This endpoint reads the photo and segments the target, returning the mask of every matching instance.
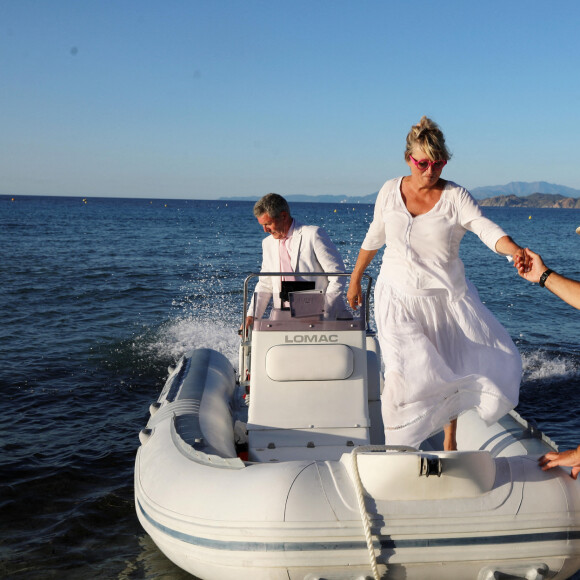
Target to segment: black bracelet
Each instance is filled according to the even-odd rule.
[[[541,275],[539,282],[540,287],[545,287],[545,283],[550,274],[554,272],[552,271],[554,270],[548,269]]]

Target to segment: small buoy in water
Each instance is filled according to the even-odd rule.
[[[580,226],[578,227],[577,227],[575,231],[576,231],[577,234],[580,234]]]
[[[337,213],[337,209],[334,209],[334,213]]]
[[[14,202],[15,200],[14,196],[12,199],[11,197],[11,201]]]
[[[529,217],[530,221],[532,218],[531,214]]]

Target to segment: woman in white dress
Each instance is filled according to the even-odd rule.
[[[460,242],[466,231],[473,231],[493,252],[512,257],[522,272],[528,268],[525,252],[498,226],[483,216],[478,205],[466,189],[441,178],[441,173],[450,157],[443,134],[433,121],[425,117],[408,133],[405,157],[412,174],[387,181],[378,193],[373,219],[362,245],[350,282],[347,298],[352,308],[359,306],[362,298],[361,277],[380,248],[386,244],[380,273],[375,287],[375,317],[385,370],[385,384],[382,397],[382,409],[386,444],[418,446],[432,434],[444,430],[444,450],[456,450],[457,416],[473,407],[487,423],[495,421],[517,405],[522,369],[520,355],[507,332],[481,302],[474,286],[465,278],[464,267],[459,257]]]

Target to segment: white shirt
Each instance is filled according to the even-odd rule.
[[[484,217],[478,204],[466,189],[452,182],[447,182],[439,200],[429,212],[413,217],[406,207],[401,194],[402,177],[386,181],[380,191],[376,201],[373,220],[362,245],[364,250],[377,250],[386,244],[380,275],[388,280],[389,284],[411,293],[415,290],[448,289],[451,299],[460,299],[466,291],[464,266],[459,257],[460,243],[467,230],[475,233],[494,253],[497,241],[506,234],[503,229],[490,220]]]

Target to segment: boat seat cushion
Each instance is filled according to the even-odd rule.
[[[318,381],[341,380],[347,379],[352,375],[354,367],[354,356],[351,348],[343,344],[309,344],[299,345],[293,344],[291,345],[277,345],[269,349],[266,355],[266,373],[271,380],[278,381]]]

